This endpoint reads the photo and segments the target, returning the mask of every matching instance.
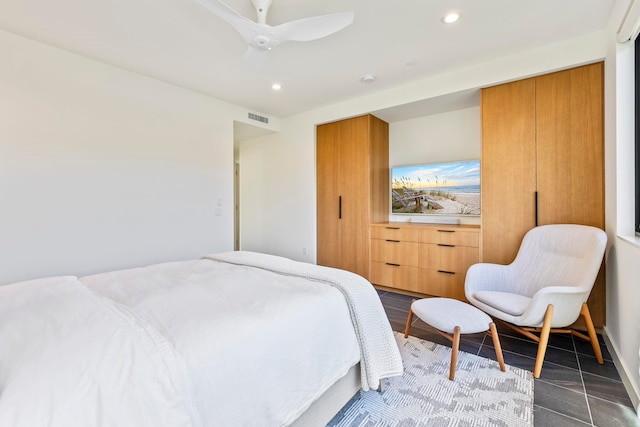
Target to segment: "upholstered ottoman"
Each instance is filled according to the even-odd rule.
[[[490,331],[501,372],[506,370],[498,335],[495,325],[489,316],[474,306],[458,300],[446,298],[426,298],[413,301],[408,315],[404,337],[408,338],[414,314],[423,321],[452,342],[452,351],[449,380],[454,380],[460,338],[460,334],[470,334]]]

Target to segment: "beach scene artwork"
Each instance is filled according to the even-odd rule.
[[[480,160],[470,160],[427,164],[423,165],[395,167],[391,169],[392,193],[392,214],[436,214],[459,215],[480,215]]]

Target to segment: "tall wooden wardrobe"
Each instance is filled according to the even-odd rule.
[[[484,89],[481,94],[482,136],[481,180],[482,196],[482,257],[484,262],[507,264],[514,259],[524,234],[537,225],[557,223],[570,223],[590,225],[604,229],[603,63],[589,65]],[[595,326],[603,326],[605,319],[605,300],[604,275],[602,269],[590,296],[588,304]]]
[[[343,269],[359,274],[368,279],[370,264],[370,223],[375,222],[387,221],[389,213],[389,188],[388,123],[370,115],[366,115],[317,126],[316,140],[317,210],[317,264]]]

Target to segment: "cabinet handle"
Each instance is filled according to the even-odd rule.
[[[400,243],[400,241],[398,240],[393,240],[387,239],[386,242],[396,243]]]
[[[437,244],[437,246],[446,247],[455,247],[455,245],[449,244]]]
[[[391,263],[387,262],[386,265],[392,266],[394,267],[398,267],[401,265],[399,264]]]
[[[342,215],[342,196],[339,196],[339,219],[341,219]]]
[[[439,229],[436,231],[440,232],[447,233],[455,233],[455,230],[444,230]]]
[[[538,224],[538,191],[535,191],[534,194],[535,212],[535,225],[537,228]]]
[[[436,270],[440,273],[449,274],[455,274],[457,273],[449,271],[443,270]]]
[[[387,229],[394,230],[398,230],[401,228],[399,227],[390,227],[389,226],[385,227]]]

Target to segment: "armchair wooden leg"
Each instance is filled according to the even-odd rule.
[[[410,307],[408,315],[404,333],[404,338],[408,338],[411,326],[413,319],[413,312],[411,307]],[[415,300],[416,299],[412,300],[412,305]]]
[[[551,304],[549,304],[545,313],[542,327],[539,339],[540,339],[538,347],[537,355],[533,374],[534,378],[539,378],[541,371],[545,355],[551,328],[551,321],[553,316],[554,306]]]
[[[449,378],[452,382],[454,380],[457,363],[458,352],[459,348],[460,334],[460,326],[455,326],[452,343],[452,351],[450,367],[450,373]]]
[[[497,331],[495,324],[492,321],[489,325],[493,341],[495,351],[496,355],[501,371],[504,372],[506,370],[502,351]]]
[[[584,318],[587,329],[592,347],[598,363],[600,364],[604,364],[604,362],[601,350],[597,336],[590,313],[590,312],[586,303],[583,303],[581,310],[581,314]]]

